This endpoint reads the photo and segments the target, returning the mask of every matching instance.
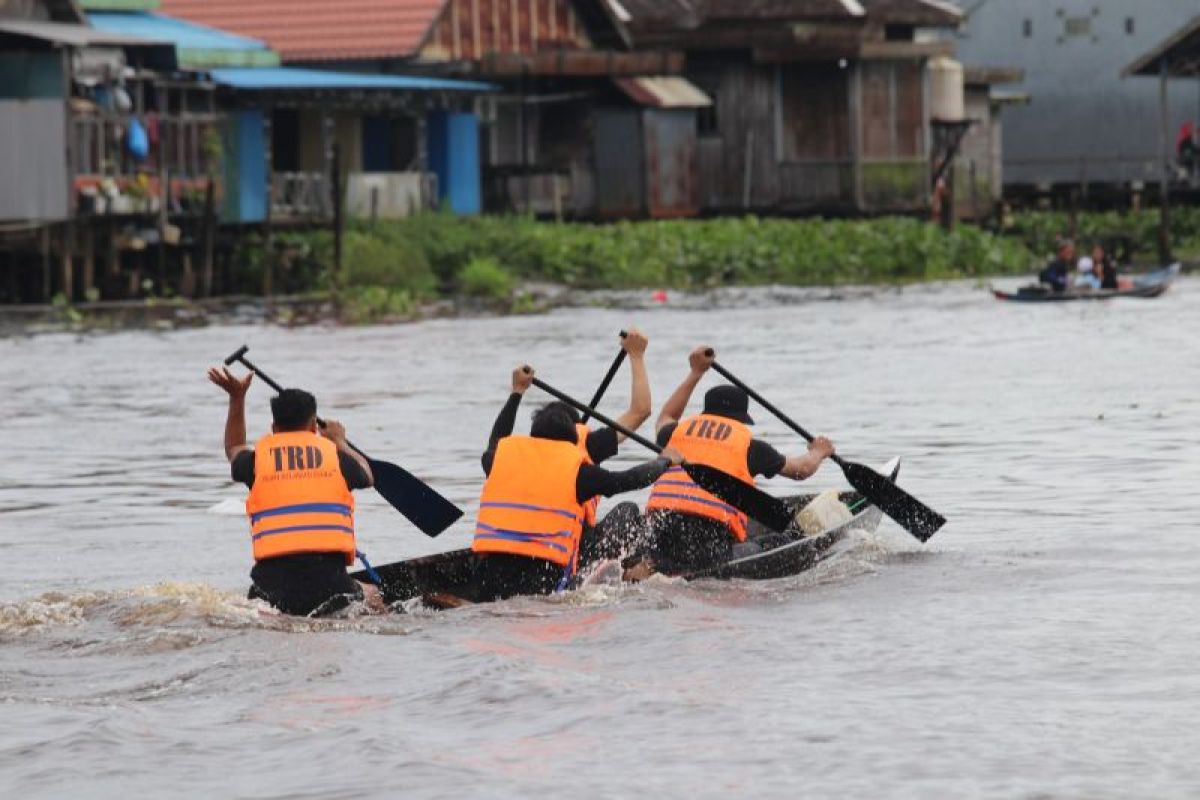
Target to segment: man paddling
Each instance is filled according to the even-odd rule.
[[[584,566],[600,559],[620,557],[640,533],[640,512],[635,503],[623,503],[612,509],[603,521],[598,521],[597,514],[600,498],[598,494],[585,504],[583,545],[579,561]],[[635,431],[651,416],[652,401],[645,361],[648,338],[635,327],[622,332],[620,344],[629,361],[631,381],[629,407],[616,419],[622,426]],[[563,408],[575,421],[577,442],[586,463],[598,466],[618,453],[619,446],[627,437],[605,426],[594,430],[580,421],[575,410],[564,404]],[[525,389],[518,391],[514,389],[497,419],[491,435],[492,443],[514,431],[516,415]],[[590,535],[594,529],[598,535]]]
[[[752,425],[746,393],[732,385],[717,386],[706,393],[701,414],[682,418],[693,391],[716,358],[710,347],[700,346],[689,355],[690,373],[664,404],[656,424],[658,444],[677,450],[687,462],[715,467],[751,485],[758,474],[768,478],[778,475],[801,481],[814,474],[824,460],[834,454],[834,446],[826,437],[816,437],[802,456],[786,457],[763,440],[754,439],[748,425]],[[697,486],[680,467],[671,469],[655,483],[646,509],[650,540],[648,550],[655,569],[668,573],[688,572],[720,564],[731,557],[733,544],[746,540],[748,517]]]
[[[482,463],[487,479],[482,491],[472,550],[477,554],[472,598],[480,603],[521,594],[547,594],[565,585],[577,568],[581,543],[585,535],[586,504],[597,496],[611,496],[649,486],[671,466],[683,461],[679,453],[667,448],[660,457],[623,472],[612,472],[589,462],[584,449],[579,444],[578,417],[568,404],[553,402],[534,413],[529,437],[512,435],[517,406],[535,376],[531,367],[519,366],[512,374],[512,395],[495,423]],[[616,438],[608,443],[615,450]]]
[[[251,489],[246,505],[250,521],[253,556],[251,599],[263,599],[284,613],[302,616],[319,616],[339,611],[355,601],[365,601],[374,611],[384,608],[377,588],[351,579],[345,569],[354,562],[356,551],[353,520],[354,502],[351,491],[371,487],[374,478],[367,460],[348,446],[343,425],[334,420],[324,420],[324,428],[318,428],[316,399],[300,389],[285,389],[271,399],[272,433],[260,438],[253,449],[246,444],[245,396],[254,374],[238,379],[227,369],[210,368],[208,378],[230,395],[225,431],[225,451],[231,465],[231,477]]]

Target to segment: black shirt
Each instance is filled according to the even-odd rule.
[[[596,465],[616,454],[618,445],[616,432],[611,429],[605,428],[589,432],[587,440],[588,453],[594,464],[581,464],[577,478],[576,487],[576,499],[581,503],[598,496],[609,497],[648,486],[664,473],[671,463],[666,459],[658,458],[621,472],[612,472]],[[485,476],[490,474],[499,440],[511,435],[515,425],[516,415],[522,395],[514,392],[510,396],[497,418],[489,438],[488,449],[484,452],[481,461]]]
[[[338,454],[340,471],[347,484],[348,488],[352,490],[369,488],[371,484],[370,479],[358,461],[348,454],[339,449]],[[236,455],[231,463],[231,476],[234,481],[244,484],[248,487],[252,487],[255,479],[255,464],[254,453],[252,449],[242,451]]]
[[[773,478],[782,470],[786,462],[786,457],[769,444],[761,440],[752,439],[747,456],[747,465],[751,476],[763,476],[767,478]],[[657,440],[660,446],[666,447],[677,427],[678,423],[669,423],[658,431]]]

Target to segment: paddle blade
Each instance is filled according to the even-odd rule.
[[[777,532],[784,532],[792,524],[792,514],[785,503],[725,472],[705,465],[685,463],[682,468],[698,486],[746,514],[750,518]]]
[[[422,481],[401,467],[391,463],[372,459],[369,461],[374,477],[374,487],[378,493],[426,535],[434,538],[463,516],[463,511]]]
[[[842,467],[848,482],[874,505],[924,543],[945,524],[946,518],[907,493],[886,477],[864,465],[850,462],[842,462]]]

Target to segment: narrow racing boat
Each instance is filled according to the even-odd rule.
[[[684,575],[685,579],[740,579],[763,580],[790,576],[805,571],[821,561],[836,543],[852,531],[874,532],[882,519],[882,511],[867,502],[857,491],[839,492],[839,499],[852,511],[852,517],[844,522],[814,535],[806,536],[797,529],[778,534],[755,523],[751,524],[747,541],[736,546],[731,560],[717,566]],[[385,601],[389,604],[438,595],[469,597],[474,557],[470,549],[461,549],[377,566]],[[782,498],[795,511],[799,511],[815,498],[815,493]],[[894,481],[899,471],[900,459],[895,457],[881,472]],[[366,582],[372,580],[364,570],[352,574],[353,578]]]
[[[1056,292],[1045,286],[1037,285],[1023,287],[1014,292],[1006,292],[992,287],[992,292],[996,299],[1004,301],[1026,303],[1049,303],[1104,300],[1120,298],[1155,298],[1166,292],[1181,270],[1181,265],[1177,263],[1145,274],[1120,277],[1121,288],[1108,290],[1083,289],[1073,288],[1060,292]]]

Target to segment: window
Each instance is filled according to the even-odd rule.
[[[1091,31],[1091,19],[1088,17],[1067,17],[1064,22],[1064,27],[1065,35],[1069,37],[1084,37],[1090,35]]]
[[[1032,38],[1033,32],[1033,24],[1031,19],[1025,19],[1022,26],[1023,34],[1024,38]]]
[[[271,153],[273,170],[279,172],[294,172],[300,170],[300,148],[301,128],[299,111],[294,108],[274,108],[271,117]]]

